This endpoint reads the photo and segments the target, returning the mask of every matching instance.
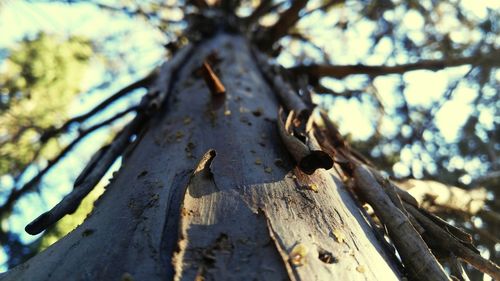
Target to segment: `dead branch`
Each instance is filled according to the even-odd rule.
[[[326,135],[333,146],[338,153],[332,151],[335,157],[335,161],[348,161],[348,159],[343,159],[349,155],[355,158],[358,161],[369,166],[373,167],[374,165],[366,158],[362,154],[355,150],[350,147],[347,142],[345,142],[337,127],[331,120],[328,116],[326,112],[319,110],[319,117],[321,118],[314,122],[319,126],[323,126],[325,130]],[[347,153],[348,155],[343,155]]]
[[[482,218],[491,222],[495,224],[500,224],[500,214],[492,210],[481,209],[478,213]]]
[[[474,231],[475,232],[479,234],[481,238],[485,238],[495,243],[496,244],[500,244],[500,238],[499,238],[495,235],[491,233],[485,229],[478,227],[473,223],[471,223],[472,228]]]
[[[42,135],[40,139],[41,142],[45,142],[49,139],[57,136],[67,131],[71,125],[76,123],[80,123],[88,119],[96,114],[100,112],[119,99],[123,97],[133,91],[139,88],[146,87],[154,78],[157,74],[155,70],[147,76],[123,88],[114,94],[103,101],[88,112],[84,114],[74,117],[65,122],[61,127],[55,129],[49,130]]]
[[[110,145],[97,152],[97,156],[92,160],[77,179],[76,184],[72,192],[67,195],[53,208],[41,215],[25,227],[26,232],[33,235],[41,232],[59,220],[67,214],[73,213],[76,210],[83,199],[95,186],[102,178],[114,161],[125,151],[129,144],[131,136],[138,133],[139,131],[152,115],[157,112],[161,105],[163,105],[169,94],[172,86],[171,82],[181,64],[189,55],[193,49],[191,44],[177,52],[176,56],[162,66],[160,71],[164,74],[157,79],[153,88],[142,99],[139,106],[140,110],[134,119],[118,134]]]
[[[90,169],[86,167],[83,171],[85,175],[83,180],[81,174],[78,178],[80,184],[75,186],[72,192],[65,196],[60,203],[55,206],[49,211],[45,212],[25,227],[26,232],[30,234],[35,235],[41,232],[56,222],[67,214],[73,213],[77,208],[83,199],[95,186],[101,179],[110,167],[126,148],[130,142],[130,137],[137,132],[140,127],[145,121],[147,116],[143,113],[139,113],[132,122],[131,122],[120,132],[109,146],[105,146],[105,150],[100,150],[96,153],[102,156],[96,161],[90,161]]]
[[[476,184],[484,183],[488,181],[495,180],[500,180],[500,171],[492,171],[475,179],[473,182],[474,186]]]
[[[294,0],[292,4],[289,9],[280,14],[279,19],[274,25],[258,32],[256,40],[257,44],[261,50],[267,51],[271,49],[274,43],[286,35],[289,29],[294,26],[299,19],[300,19],[299,14],[301,10],[305,7],[308,1],[306,0]]]
[[[450,67],[465,65],[480,65],[484,64],[493,65],[500,65],[500,60],[498,56],[490,55],[486,57],[476,56],[443,60],[424,60],[414,63],[405,64],[390,66],[372,66],[359,64],[357,65],[341,65],[319,64],[301,65],[295,66],[289,69],[294,73],[308,75],[311,79],[316,80],[323,77],[331,77],[340,79],[350,75],[354,75],[365,74],[373,77],[382,75],[393,74],[402,74],[409,71],[425,69],[435,71]]]
[[[496,280],[500,280],[500,267],[489,260],[483,258],[480,254],[475,252],[458,240],[448,232],[434,223],[435,222],[418,210],[413,206],[406,204],[405,206],[410,213],[416,218],[425,229],[428,234],[433,241],[433,243],[439,244],[443,248],[453,253],[479,270],[489,275]]]
[[[403,182],[398,182],[397,185],[407,191],[418,201],[419,205],[426,204],[431,206],[441,207],[450,210],[456,211],[470,215],[475,215],[484,208],[487,197],[487,191],[483,188],[476,188],[468,190],[453,186],[449,186],[435,181],[410,179]]]
[[[320,53],[323,59],[323,60],[328,61],[330,60],[329,56],[325,51],[324,49],[312,42],[310,38],[309,38],[305,35],[298,32],[292,32],[287,35],[291,38],[296,40],[311,47]]]
[[[356,183],[357,189],[374,209],[378,217],[387,228],[392,241],[394,242],[405,266],[415,279],[420,280],[449,280],[442,267],[436,259],[422,238],[412,225],[409,219],[402,211],[397,208],[369,170],[365,165],[358,165],[354,169],[353,175]]]
[[[387,179],[382,176],[379,172],[372,168],[370,168],[370,171],[376,179],[379,184],[380,184],[395,206],[403,212],[408,218],[413,226],[421,236],[424,232],[424,229],[413,216],[408,213],[403,204],[404,201],[415,206],[418,206],[416,200],[410,195],[401,190]]]
[[[464,269],[462,265],[458,259],[455,255],[451,254],[446,260],[449,266],[450,270],[450,275],[456,278],[457,280],[462,281],[470,281],[470,280]]]
[[[74,183],[73,182],[73,187],[79,186],[87,177],[88,175],[98,163],[102,157],[103,157],[105,152],[109,149],[110,145],[111,144],[107,144],[102,147],[96,152],[94,154],[84,168],[77,177]]]
[[[191,5],[201,10],[205,9],[209,7],[207,2],[204,0],[188,0],[187,3],[189,5]]]
[[[249,16],[242,19],[248,28],[249,27],[251,26],[263,16],[275,10],[285,3],[286,2],[280,2],[275,4],[274,5],[272,0],[262,0],[252,13]]]
[[[370,170],[379,183],[383,186],[387,193],[391,193],[393,192],[397,194],[403,201],[417,207],[419,206],[419,202],[415,199],[413,195],[406,191],[393,184],[389,179],[383,177],[381,173],[375,169],[374,168],[370,168]]]
[[[165,73],[165,75],[160,75],[155,83],[150,90],[151,93],[156,94],[150,102],[149,105],[151,109],[158,109],[165,105],[166,100],[168,96],[171,91],[172,83],[172,79],[175,78],[175,74],[184,61],[190,56],[194,49],[194,45],[189,44],[178,51],[167,63],[163,64],[160,70],[160,73]]]
[[[11,210],[14,204],[21,196],[27,192],[31,191],[47,172],[48,172],[63,158],[81,141],[87,136],[94,131],[110,124],[131,112],[136,111],[139,107],[132,107],[121,112],[110,118],[88,128],[80,131],[78,136],[60,152],[58,156],[48,162],[47,166],[41,170],[38,174],[25,184],[19,189],[13,189],[0,209],[0,215]]]
[[[122,7],[109,5],[102,3],[93,2],[94,5],[103,10],[106,10],[113,13],[122,13],[130,17],[143,17],[148,20],[153,20],[151,19],[155,18],[163,23],[177,23],[176,21],[172,21],[167,19],[161,18],[159,14],[152,12],[148,12],[138,5],[138,6],[132,9],[128,7],[124,6]],[[159,2],[158,5],[163,9],[169,9],[178,8],[181,6],[175,5],[169,5],[165,3]]]
[[[300,117],[309,112],[308,106],[305,103],[300,97],[297,92],[293,90],[289,83],[286,82],[280,73],[276,73],[273,68],[268,62],[268,58],[264,55],[257,51],[254,51],[253,54],[258,64],[261,71],[266,79],[269,81],[273,88],[274,92],[278,95],[279,99],[283,102],[285,106],[288,111],[293,111]]]
[[[373,208],[377,216],[386,227],[390,238],[394,242],[403,262],[415,279],[429,280],[430,276],[420,275],[419,263],[429,266],[431,270],[435,270],[433,278],[443,278],[443,273],[441,267],[429,250],[428,246],[432,248],[434,252],[445,258],[456,256],[466,261],[481,271],[486,273],[497,279],[500,269],[496,264],[481,257],[472,243],[472,236],[460,229],[419,207],[417,202],[409,193],[398,191],[399,187],[392,183],[372,167],[360,163],[359,159],[353,154],[343,140],[335,126],[328,120],[326,114],[321,114],[324,123],[332,145],[327,142],[321,144],[327,148],[331,147],[334,154],[341,154],[342,162],[337,162],[341,167],[346,175],[354,177],[357,192],[362,200],[366,200]],[[459,274],[458,265],[455,264],[455,274]],[[422,246],[422,238],[426,241]],[[466,276],[461,276],[464,280],[466,280]]]

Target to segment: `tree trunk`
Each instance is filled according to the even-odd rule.
[[[377,237],[363,213],[334,171],[321,169],[308,176],[299,171],[281,142],[277,129],[276,118],[280,103],[262,75],[245,38],[236,35],[220,34],[195,46],[191,54],[168,85],[156,85],[168,88],[170,92],[163,114],[144,125],[144,133],[137,137],[135,144],[123,158],[123,164],[103,195],[96,203],[94,211],[81,226],[37,256],[2,275],[2,280],[121,280],[192,280],[202,276],[206,280],[383,280],[401,279],[398,262]],[[211,54],[213,67],[225,86],[226,94],[211,94],[199,70],[205,58]],[[164,83],[164,72],[155,83]]]

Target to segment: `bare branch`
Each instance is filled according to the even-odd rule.
[[[402,193],[399,188],[386,179],[375,169],[360,163],[345,144],[337,130],[330,124],[327,128],[333,141],[334,155],[339,154],[343,157],[337,162],[346,174],[354,178],[356,185],[356,190],[362,200],[366,200],[374,209],[376,215],[387,228],[389,236],[396,246],[405,266],[415,279],[432,280],[430,279],[449,280],[434,256],[429,250],[429,246],[436,251],[443,250],[442,246],[446,245],[444,253],[453,252],[463,259],[467,258],[471,264],[479,268],[484,272],[494,272],[496,265],[488,261],[481,260],[472,243],[472,237],[460,229],[452,226],[441,219],[419,208],[413,197],[406,193]],[[444,244],[443,239],[455,241],[461,248],[458,252],[454,251],[456,245],[450,248],[451,242]],[[431,226],[436,233],[444,235],[439,240],[435,239],[436,234],[429,233]],[[322,121],[328,124],[328,120]],[[322,116],[324,120],[327,116]]]
[[[161,108],[171,91],[172,81],[179,67],[191,53],[193,49],[193,45],[188,45],[177,53],[173,58],[162,66],[160,70],[161,74],[150,89],[150,93],[146,94],[142,99],[139,106],[140,110],[134,119],[118,134],[110,145],[102,148],[96,154],[79,176],[76,181],[73,191],[64,197],[55,207],[41,215],[32,222],[26,226],[25,230],[30,234],[38,234],[59,220],[64,216],[73,212],[77,209],[83,199],[95,186],[104,175],[116,159],[123,154],[129,145],[131,136],[137,133],[149,119],[154,114]]]
[[[308,1],[306,0],[293,0],[291,7],[282,13],[280,15],[279,19],[274,25],[259,32],[257,36],[257,44],[261,50],[270,50],[273,44],[286,35],[289,29],[294,26],[299,19],[300,19],[299,14],[301,10],[305,7]]]
[[[72,192],[65,196],[62,201],[49,211],[41,215],[32,222],[26,226],[25,230],[30,234],[35,235],[41,232],[56,222],[64,216],[75,211],[83,199],[95,186],[101,179],[110,167],[126,148],[130,142],[130,137],[138,131],[147,118],[147,114],[143,113],[138,114],[132,122],[131,122],[120,132],[109,146],[105,146],[103,150],[99,150],[97,154],[102,156],[96,161],[92,161],[88,164],[95,166],[90,169],[85,168],[83,171],[86,175],[79,185],[75,186]]]
[[[284,3],[282,2],[273,5],[273,1],[271,0],[261,0],[259,4],[253,11],[249,16],[242,18],[243,22],[248,26],[252,25],[255,22],[263,16],[267,14],[273,7],[277,7],[277,5],[280,5]]]
[[[484,175],[480,176],[473,181],[473,184],[477,184],[486,182],[492,180],[499,180],[500,178],[500,171],[493,171],[489,172]]]
[[[354,75],[365,74],[373,77],[382,75],[393,74],[402,74],[409,71],[420,70],[431,70],[435,71],[450,67],[465,65],[500,65],[500,57],[493,54],[486,57],[477,56],[442,60],[424,60],[414,63],[389,66],[372,66],[359,64],[357,65],[339,65],[321,64],[299,65],[289,69],[294,73],[307,75],[311,78],[316,80],[323,77],[343,78],[350,75]]]
[[[384,191],[368,168],[363,165],[359,165],[355,168],[353,173],[357,188],[362,194],[367,201],[374,209],[377,215],[388,229],[389,235],[394,242],[405,266],[416,280],[449,280],[443,269],[419,234],[415,229],[406,215],[394,205],[390,198]],[[411,206],[409,203],[404,206]]]
[[[50,130],[44,133],[41,137],[41,141],[44,142],[51,138],[56,136],[67,131],[72,124],[76,123],[80,123],[88,119],[101,111],[119,99],[123,97],[134,90],[139,88],[146,87],[157,75],[156,71],[153,71],[152,73],[145,77],[123,88],[114,94],[103,101],[88,112],[70,119],[59,128]]]
[[[110,124],[119,119],[125,115],[133,111],[137,110],[137,107],[132,107],[121,112],[110,118],[88,128],[84,130],[80,131],[79,135],[69,144],[60,152],[58,156],[48,162],[47,166],[41,170],[38,174],[25,184],[19,189],[13,189],[7,198],[5,202],[0,208],[0,215],[10,211],[15,203],[21,196],[27,192],[31,191],[39,182],[44,175],[48,172],[63,158],[81,141],[87,136],[94,131]]]
[[[335,5],[345,3],[345,0],[330,0],[326,2],[315,8],[310,10],[303,14],[303,17],[305,17],[317,11],[326,11],[331,7]]]
[[[447,262],[449,265],[451,275],[458,279],[460,281],[470,281],[470,280],[465,271],[462,265],[458,259],[455,255],[451,255],[448,259],[447,257]]]
[[[291,38],[296,40],[302,42],[302,43],[310,46],[321,54],[322,58],[326,61],[330,60],[329,57],[329,55],[320,47],[312,42],[310,38],[303,34],[298,32],[293,32],[288,34],[290,37]]]
[[[474,215],[483,209],[487,196],[487,191],[483,188],[478,188],[467,190],[458,187],[446,185],[435,181],[425,180],[417,180],[411,179],[406,181],[397,183],[397,185],[408,191],[419,203],[420,206],[426,202],[431,205],[465,213],[469,215]]]
[[[247,17],[243,18],[244,23],[249,27],[253,26],[254,23],[258,21],[261,17],[274,11],[284,4],[287,1],[280,2],[273,5],[273,1],[271,0],[262,0],[260,3],[252,13],[252,14]]]
[[[145,10],[141,5],[136,5],[136,7],[132,9],[126,6],[114,6],[102,3],[94,2],[93,4],[99,8],[105,10],[115,13],[122,13],[130,17],[143,17],[147,20],[151,21],[154,18],[164,23],[177,23],[176,21],[172,21],[164,18],[161,18],[159,14],[155,12],[149,12]],[[155,3],[162,9],[167,9],[178,8],[181,6],[175,5],[168,5],[164,3],[159,2]]]
[[[491,233],[485,229],[478,227],[472,222],[471,225],[473,230],[477,233],[483,238],[485,238],[495,243],[496,244],[500,244],[500,238],[499,238],[495,235]]]
[[[280,73],[275,73],[272,66],[268,63],[268,58],[258,52],[253,52],[254,57],[255,57],[259,67],[265,78],[269,81],[272,86],[274,91],[285,105],[286,109],[290,111],[294,110],[297,114],[299,116],[308,111],[308,107],[305,103],[300,97],[297,92],[293,90],[289,83],[286,83]]]
[[[465,246],[459,241],[452,236],[445,230],[437,225],[429,218],[420,212],[414,207],[406,203],[405,206],[410,213],[417,218],[417,219],[426,230],[433,240],[433,242],[438,244],[442,247],[452,252],[457,256],[470,264],[482,272],[486,273],[496,280],[500,280],[500,267],[492,262],[483,258],[480,254],[473,251],[469,248]]]
[[[205,9],[209,7],[208,3],[204,0],[188,0],[186,3],[189,5],[191,5],[201,10]]]

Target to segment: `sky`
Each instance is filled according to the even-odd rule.
[[[62,35],[76,34],[94,38],[101,38],[125,32],[129,34],[119,41],[102,47],[111,52],[118,50],[124,53],[117,77],[108,89],[87,94],[85,98],[76,100],[71,106],[69,112],[76,115],[87,111],[109,94],[146,74],[162,60],[164,55],[162,44],[166,43],[166,37],[152,28],[146,23],[134,21],[124,16],[111,15],[103,12],[89,4],[31,3],[24,1],[0,1],[0,49],[12,47],[25,36],[34,34],[40,31]],[[8,228],[23,233],[22,238],[27,242],[37,238],[24,234],[24,226],[34,218],[59,202],[62,196],[71,190],[73,180],[91,153],[99,148],[109,133],[105,130],[101,130],[91,136],[49,174],[45,178],[42,193],[45,203],[36,195],[28,196],[19,203],[17,207],[21,212],[10,219]],[[370,45],[369,34],[374,30],[372,25],[360,23],[354,32],[349,34],[335,34],[321,27],[337,21],[343,15],[340,11],[325,19],[318,13],[299,23],[304,26],[314,26],[309,31],[311,36],[336,58],[338,64],[354,64],[359,61]],[[410,104],[426,106],[436,101],[444,94],[449,82],[462,78],[469,70],[468,65],[444,71],[433,72],[424,70],[408,72],[403,78],[407,85],[405,96]],[[456,139],[468,113],[472,110],[470,103],[478,93],[465,82],[459,82],[456,90],[451,100],[445,103],[435,116],[437,126],[446,140],[451,142]],[[329,114],[340,126],[341,133],[349,133],[356,139],[365,139],[374,133],[373,121],[374,109],[364,107],[354,99],[337,99],[331,102],[334,109]],[[395,75],[388,75],[374,80],[382,102],[388,109],[398,101],[394,94],[399,78]],[[94,59],[88,72],[83,74],[82,88],[89,89],[100,83],[105,75],[105,66],[101,60]],[[462,2],[468,11],[479,17],[484,17],[487,9],[500,9],[500,0],[467,0]],[[422,20],[419,15],[410,13],[403,18],[401,24],[411,30],[413,37],[418,38]],[[404,152],[401,163],[395,166],[395,172],[404,175],[412,164],[411,152]],[[370,59],[369,63],[376,64],[384,62],[388,51],[389,43],[381,43],[377,50],[377,54]],[[140,93],[136,93],[134,99],[116,104],[113,108],[97,118],[105,118],[123,109],[138,99]],[[400,129],[388,118],[383,118],[382,132],[387,135],[395,134]],[[493,126],[495,111],[486,109],[480,114],[480,121],[487,126]],[[333,79],[324,79],[323,84],[341,92],[345,86]],[[286,67],[294,64],[292,57],[283,54],[278,61]],[[476,35],[457,30],[451,34],[458,39]],[[359,85],[359,78],[346,78],[347,87]],[[456,22],[444,22],[440,28],[455,28]],[[300,46],[290,44],[290,53],[299,52]],[[5,255],[0,250],[0,265],[5,261]],[[404,62],[404,58],[394,58],[393,63]],[[137,68],[132,72],[126,67],[132,64]],[[344,41],[329,39],[346,37]],[[4,184],[9,179],[0,179],[0,183]],[[356,49],[360,55],[353,54],[352,49]],[[453,161],[460,165],[460,158]],[[120,163],[115,163],[114,170],[118,167]],[[500,73],[496,77],[500,81]]]

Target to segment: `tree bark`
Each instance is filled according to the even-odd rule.
[[[264,79],[245,39],[236,35],[220,34],[211,39],[199,43],[170,84],[168,102],[162,114],[145,125],[145,133],[137,137],[133,147],[123,158],[122,166],[96,204],[93,212],[82,225],[40,254],[2,275],[2,280],[121,280],[192,280],[200,276],[207,280],[401,280],[398,262],[376,235],[362,212],[334,171],[321,169],[309,176],[297,169],[280,140],[276,120],[280,102]],[[211,95],[199,69],[207,56],[216,57],[211,66],[224,85],[226,93],[218,96]],[[156,84],[167,73],[159,72]]]

